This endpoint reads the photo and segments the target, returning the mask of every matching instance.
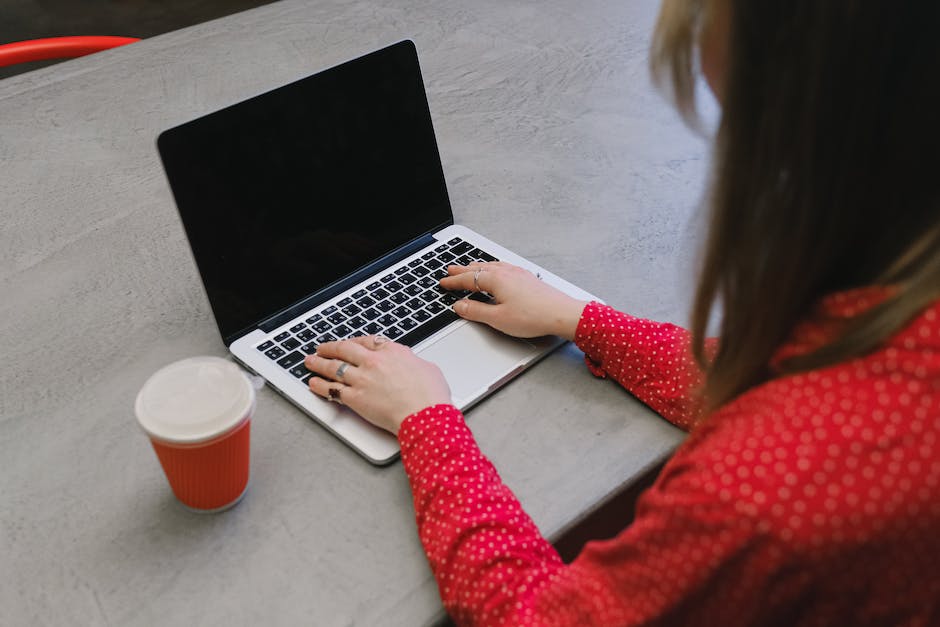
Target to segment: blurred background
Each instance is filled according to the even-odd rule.
[[[29,39],[76,35],[110,35],[145,38],[203,22],[268,3],[274,0],[0,0],[0,44]],[[60,61],[45,61],[0,68],[0,79],[55,63]]]

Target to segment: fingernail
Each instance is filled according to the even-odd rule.
[[[468,303],[464,300],[460,300],[455,303],[454,308],[457,313],[465,313],[468,307]]]

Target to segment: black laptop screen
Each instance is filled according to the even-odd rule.
[[[453,221],[414,45],[407,40],[161,133],[158,146],[191,247],[222,335],[228,341],[254,327],[259,321],[299,301],[421,235]]]

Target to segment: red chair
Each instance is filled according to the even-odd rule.
[[[138,38],[107,36],[69,36],[28,40],[0,45],[0,68],[26,62],[78,57],[115,47],[139,41]]]

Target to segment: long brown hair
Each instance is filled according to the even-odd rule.
[[[840,336],[814,352],[782,363],[783,372],[804,371],[847,360],[873,350],[940,295],[940,54],[940,2],[919,0],[664,0],[652,52],[653,73],[669,87],[686,117],[694,116],[694,67],[697,33],[713,1],[730,3],[729,65],[723,87],[722,120],[716,137],[713,180],[708,201],[711,218],[692,315],[694,353],[707,371],[705,395],[713,409],[773,376],[768,365],[774,352],[821,297],[835,291],[871,285],[893,286],[893,297],[853,320]],[[718,351],[709,365],[704,362],[704,335],[716,303],[722,310]]]

